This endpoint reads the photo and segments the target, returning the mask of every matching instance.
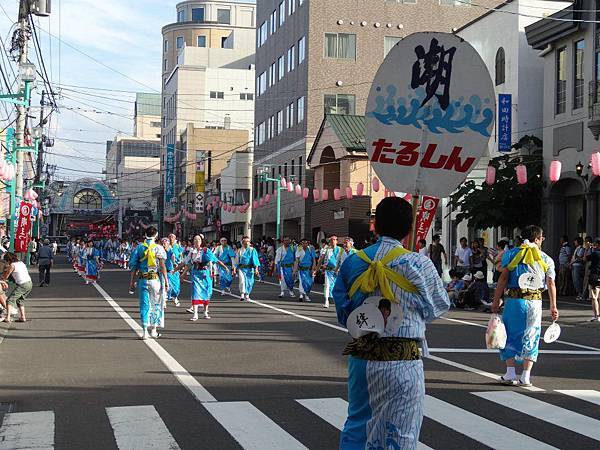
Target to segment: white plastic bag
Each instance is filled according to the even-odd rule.
[[[486,345],[487,349],[504,349],[506,344],[507,338],[506,328],[505,327],[500,316],[494,313],[489,320],[485,336],[486,340]]]

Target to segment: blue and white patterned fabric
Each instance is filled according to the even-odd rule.
[[[337,272],[343,252],[343,248],[337,247],[327,247],[324,252],[323,265],[325,269],[325,274],[324,295],[327,300],[333,295],[333,290],[338,276]]]
[[[251,247],[245,248],[247,249],[242,248],[239,250],[237,267],[239,280],[239,289],[241,295],[250,295],[253,289],[255,280],[254,277],[255,271],[260,267],[260,263],[258,253],[255,248]]]
[[[521,363],[525,360],[537,361],[539,350],[539,339],[541,334],[542,300],[528,300],[521,298],[506,298],[503,314],[503,320],[507,333],[507,342],[504,349],[500,350],[500,359],[505,361],[514,357],[516,362]],[[519,263],[515,269],[509,272],[508,289],[519,289],[519,278],[522,274],[530,272],[531,268],[527,264]],[[544,279],[544,289],[547,288],[547,278],[555,280],[555,263],[547,254],[541,252],[542,259],[548,266]],[[502,267],[506,268],[519,251],[518,247],[505,252],[502,259]]]
[[[233,260],[236,256],[235,251],[229,246],[224,246],[220,245],[215,249],[214,254],[217,259],[224,263],[230,269],[229,271],[225,270],[222,266],[218,265],[219,281],[219,285],[220,289],[229,289],[231,286],[233,281],[231,271]]]
[[[298,263],[299,285],[299,290],[302,295],[309,296],[314,283],[313,273],[313,268],[316,257],[315,249],[311,246],[307,246],[306,251],[301,247],[298,248],[296,252],[296,258]]]
[[[180,276],[179,272],[175,270],[177,268],[179,260],[179,255],[177,247],[171,247],[166,253],[166,257],[165,264],[168,276],[169,286],[169,291],[167,294],[167,299],[175,299],[179,298],[181,285],[180,280]]]
[[[349,357],[349,400],[348,417],[341,436],[340,449],[416,449],[423,416],[424,390],[424,377],[422,361],[370,361]],[[413,252],[394,259],[388,266],[408,279],[418,290],[417,294],[409,293],[390,283],[395,298],[399,304],[397,317],[390,317],[389,323],[397,323],[392,327],[386,327],[383,337],[393,336],[420,340],[426,354],[425,332],[426,324],[445,314],[450,306],[449,298],[431,260],[425,256]],[[352,254],[342,265],[333,292],[339,323],[345,326],[350,313],[363,304],[366,298],[373,295],[381,295],[379,291],[367,294],[358,291],[350,298],[348,293],[355,279],[368,268],[368,264]],[[380,260],[392,249],[402,245],[397,240],[382,236],[377,243],[364,250],[370,260]]]
[[[293,267],[295,260],[295,255],[296,249],[292,246],[285,247],[282,245],[277,250],[275,260],[279,277],[281,291],[282,293],[286,290],[293,292],[295,282],[293,275]]]

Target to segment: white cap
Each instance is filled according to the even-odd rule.
[[[485,278],[485,277],[482,271],[479,271],[475,273],[475,277],[476,279],[480,279],[480,280]]]
[[[472,276],[469,274],[467,274],[463,276],[462,280],[465,281],[472,281]]]

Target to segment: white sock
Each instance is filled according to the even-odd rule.
[[[530,370],[523,370],[522,374],[521,375],[521,380],[523,383],[527,383],[530,382]]]
[[[514,379],[516,378],[516,374],[515,367],[507,367],[506,373],[504,376],[505,379]]]

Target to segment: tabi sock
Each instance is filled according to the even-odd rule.
[[[511,380],[516,378],[516,374],[515,367],[507,367],[506,374],[505,372],[504,378],[507,379]]]
[[[523,383],[527,383],[530,382],[530,370],[523,370],[522,374],[521,375],[521,380]]]

